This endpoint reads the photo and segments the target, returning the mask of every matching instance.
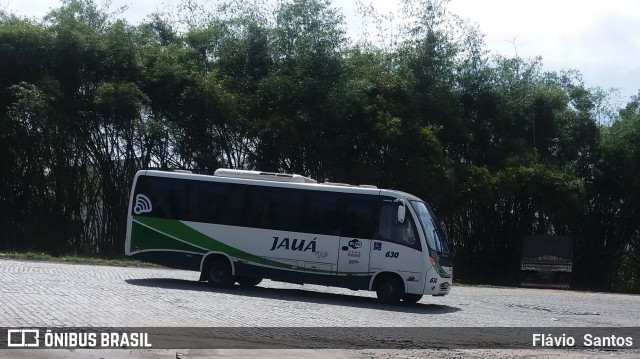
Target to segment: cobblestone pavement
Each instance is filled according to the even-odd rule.
[[[447,297],[425,297],[415,306],[389,306],[378,303],[374,293],[310,285],[305,286],[265,281],[255,288],[213,289],[197,281],[199,273],[159,268],[118,267],[9,260],[0,259],[0,326],[25,327],[139,326],[266,327],[391,327],[434,326],[438,327],[553,326],[620,326],[637,327],[640,323],[640,296],[528,289],[456,286]],[[342,351],[348,358],[360,355],[394,357],[400,352],[375,351]],[[420,356],[421,351],[412,351],[407,356]],[[447,354],[457,358],[455,350]]]

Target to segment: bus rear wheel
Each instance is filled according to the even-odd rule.
[[[236,280],[240,286],[250,287],[258,285],[263,279],[264,278],[256,277],[237,277]]]
[[[410,304],[416,303],[424,296],[420,294],[413,294],[405,293],[402,297],[403,302],[408,303],[412,303]]]
[[[402,297],[404,293],[404,288],[403,284],[400,279],[396,276],[392,275],[386,275],[379,279],[376,288],[376,294],[379,300],[385,303],[391,304],[398,303]]]
[[[205,276],[208,282],[211,286],[218,287],[228,287],[233,285],[235,281],[232,274],[231,266],[228,260],[219,258],[210,261],[207,266]]]

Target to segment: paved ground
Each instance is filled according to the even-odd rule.
[[[393,307],[377,303],[374,293],[308,285],[303,286],[265,281],[258,287],[216,290],[196,281],[199,273],[155,268],[132,268],[5,260],[0,261],[0,326],[23,327],[99,327],[104,326],[151,327],[190,326],[213,327],[490,327],[640,326],[640,296],[527,289],[479,287],[455,287],[448,297],[424,297],[418,305]],[[394,358],[418,356],[447,358],[470,357],[555,357],[555,351],[515,351],[457,350],[435,351],[413,350],[402,351],[372,350],[307,351],[303,352],[279,351],[215,351],[193,350],[183,352],[185,358],[224,357],[290,356],[361,358],[377,357]],[[53,357],[77,358],[81,357],[156,358],[175,357],[175,351],[108,351],[109,355],[101,356],[100,351],[6,351],[0,351],[0,357],[24,358]],[[640,353],[626,351],[582,352],[572,354],[580,356],[639,357]]]

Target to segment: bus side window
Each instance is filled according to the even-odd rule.
[[[220,212],[216,219],[215,223],[226,225],[231,225],[236,226],[241,225],[246,214],[246,205],[247,193],[250,186],[234,184],[226,184],[228,189],[228,190],[224,197],[224,207]]]
[[[398,243],[410,246],[414,246],[418,243],[416,227],[411,214],[407,213],[404,223],[398,224],[393,232],[392,240]]]
[[[221,183],[199,181],[193,183],[191,190],[191,215],[189,220],[199,222],[214,223],[218,223],[222,214],[225,209],[228,199],[227,193],[229,189],[227,184]]]
[[[303,212],[303,196],[301,190],[291,190],[279,189],[275,192],[276,196],[271,205],[275,214],[273,228],[280,228],[286,231],[300,232],[302,228],[301,219]]]
[[[379,234],[381,240],[383,240],[414,247],[419,246],[419,242],[415,222],[412,216],[408,211],[404,223],[398,223],[396,217],[398,207],[398,203],[388,202],[385,201],[381,208],[378,234]]]
[[[252,187],[248,187],[248,192],[247,208],[245,212],[245,215],[242,221],[242,226],[257,228],[269,228],[268,223],[270,222],[269,215],[270,217],[267,198],[265,198],[264,190],[263,188],[251,186]]]
[[[142,193],[147,196],[151,202],[152,206],[152,210],[149,215],[153,217],[175,219],[186,219],[188,213],[187,202],[188,198],[186,181],[149,176],[144,178],[148,181],[146,193]]]
[[[271,187],[251,187],[249,195],[245,219],[243,225],[248,227],[289,231],[299,231],[302,200],[301,194],[297,191]]]
[[[395,226],[397,213],[397,209],[398,205],[391,202],[391,203],[385,201],[381,207],[378,233],[379,239],[387,241],[391,241],[393,231]]]
[[[328,192],[318,191],[304,191],[304,203],[303,207],[304,217],[301,231],[308,233],[315,233],[335,236],[340,235],[340,230],[338,224],[337,207],[338,209],[338,198],[336,194]]]
[[[347,197],[342,205],[343,207],[342,230],[343,230],[342,236],[349,237],[369,239],[373,239],[376,237],[378,230],[378,207],[372,200],[366,199],[352,199]]]

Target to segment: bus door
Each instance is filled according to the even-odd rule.
[[[338,260],[338,273],[346,273],[351,274],[364,273],[368,273],[369,269],[369,257],[371,245],[371,241],[376,231],[376,220],[378,209],[373,199],[363,198],[364,197],[346,198],[341,204],[341,225],[342,231],[340,241]]]
[[[338,273],[367,273],[369,267],[370,239],[359,238],[355,237],[341,237],[340,242],[340,246],[338,266]]]
[[[399,273],[404,279],[408,293],[422,293],[424,284],[425,270],[427,258],[421,249],[421,244],[414,218],[409,209],[405,213],[404,222],[397,221],[398,207],[398,202],[385,200],[380,211],[378,236],[372,243],[370,259],[370,267],[372,271],[393,271]]]

